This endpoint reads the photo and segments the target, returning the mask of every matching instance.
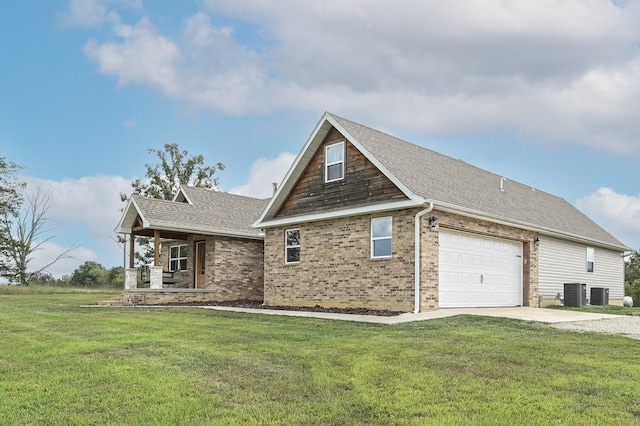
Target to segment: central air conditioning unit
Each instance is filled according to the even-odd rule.
[[[586,306],[586,283],[564,283],[564,306],[571,307],[582,307]]]
[[[604,288],[596,287],[590,289],[590,305],[607,306],[609,303],[609,288]]]

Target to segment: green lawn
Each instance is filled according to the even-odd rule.
[[[311,319],[219,312],[194,308],[81,308],[109,298],[109,294],[12,294],[0,291],[0,424],[320,424],[327,425],[444,424],[640,424],[640,342],[622,337],[573,332],[514,320],[468,316],[389,326]]]

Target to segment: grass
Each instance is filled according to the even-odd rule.
[[[635,306],[630,308],[616,305],[598,306],[587,305],[583,307],[548,306],[550,307],[548,308],[555,309],[569,310],[573,311],[595,313],[601,314],[626,315],[631,312],[640,312],[640,307]]]
[[[191,308],[80,308],[104,299],[109,295],[88,293],[0,294],[0,424],[307,424],[312,425],[511,424],[640,424],[640,354],[637,341],[622,337],[560,330],[538,324],[505,319],[465,316],[392,326],[223,312]]]

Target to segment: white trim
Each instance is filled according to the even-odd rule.
[[[175,244],[169,246],[169,262],[168,267],[169,271],[185,271],[188,269],[188,265],[185,263],[185,269],[180,269],[180,265],[181,259],[188,263],[188,249],[187,244]],[[172,257],[171,251],[175,246],[178,250],[178,257]],[[180,256],[180,247],[185,247],[186,255],[183,257]],[[173,260],[177,261],[178,269],[172,269],[171,264]]]
[[[352,208],[348,209],[313,214],[287,217],[285,217],[254,224],[254,227],[267,228],[297,223],[301,223],[317,221],[350,216],[366,214],[376,213],[406,208],[418,207],[424,204],[422,200],[407,200],[397,202]]]
[[[295,245],[288,245],[288,233],[296,231],[298,232],[298,238],[301,239],[300,228],[292,228],[290,229],[286,229],[284,233],[284,264],[299,264],[301,255],[301,244]],[[298,261],[288,261],[288,250],[291,248],[298,248]]]
[[[589,239],[585,237],[566,232],[562,232],[551,228],[536,226],[530,223],[512,220],[507,220],[497,216],[479,212],[475,210],[463,208],[449,204],[443,204],[436,201],[428,200],[430,202],[438,203],[437,209],[444,212],[459,214],[469,217],[483,220],[489,222],[515,227],[525,230],[537,232],[543,235],[551,236],[585,244],[589,244],[600,247],[612,250],[626,251],[631,250],[629,247],[616,245],[598,240]]]
[[[282,206],[291,190],[306,167],[313,158],[316,150],[322,143],[324,138],[332,126],[344,136],[344,138],[349,142],[390,180],[412,202],[411,207],[424,204],[424,198],[413,193],[369,152],[343,127],[327,112],[325,112],[284,178],[270,202],[260,216],[252,226],[256,228],[263,228],[268,227],[283,220],[287,223],[294,223],[283,219],[273,219],[265,220],[265,218],[276,214],[278,208]],[[329,217],[338,217],[352,215],[348,213]],[[303,217],[315,217],[314,214]],[[346,155],[346,143],[345,145],[345,157]]]
[[[345,143],[344,141],[341,141],[325,146],[324,161],[324,171],[325,183],[337,182],[345,179],[345,160],[346,154]],[[342,149],[341,150],[342,155],[340,161],[331,162],[331,164],[328,160],[328,153],[330,148],[340,145]],[[341,167],[340,177],[335,179],[329,179],[329,167],[332,166],[338,165],[339,163]]]
[[[370,220],[370,259],[387,259],[392,258],[393,254],[393,216],[383,216],[381,217],[372,217]],[[374,221],[380,221],[386,219],[390,220],[391,224],[391,231],[389,236],[379,237],[374,237],[373,233],[374,227]],[[391,244],[391,253],[388,255],[376,256],[374,251],[375,245],[374,246],[375,241],[380,241],[383,240],[390,240]]]

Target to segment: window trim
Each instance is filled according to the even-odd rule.
[[[587,273],[593,273],[595,269],[595,248],[591,247],[586,247],[586,269]]]
[[[284,256],[285,264],[299,264],[300,260],[301,244],[293,245],[288,245],[288,238],[289,232],[298,231],[298,239],[301,240],[300,232],[300,228],[292,228],[290,229],[286,229],[284,233],[284,239],[285,237],[284,245],[285,247],[284,252]],[[288,253],[290,249],[295,249],[298,249],[298,261],[289,261]]]
[[[325,179],[325,183],[336,182],[344,179],[345,175],[345,141],[339,141],[341,142],[334,143],[325,147],[325,165],[324,169]],[[342,147],[342,157],[340,161],[336,161],[329,163],[328,158],[328,153],[329,149],[339,145]],[[339,178],[329,180],[329,167],[339,164],[341,165],[341,174]]]
[[[392,248],[393,246],[393,216],[385,216],[381,217],[371,218],[370,223],[370,255],[371,259],[387,259],[392,258],[393,254]],[[382,236],[374,237],[373,230],[374,232],[374,221],[382,220],[386,220],[387,218],[390,222],[390,227],[391,233],[387,236]],[[391,252],[389,255],[377,256],[375,254],[375,241],[380,241],[383,240],[389,240],[391,244]]]
[[[187,244],[180,244],[176,245],[171,245],[169,248],[169,270],[173,272],[174,271],[186,271],[187,267],[188,255]],[[177,248],[177,257],[172,257],[172,252],[173,248]],[[173,260],[177,262],[177,269],[172,269],[172,264]],[[184,247],[185,251],[184,257],[180,257],[181,248]],[[179,268],[183,260],[185,265],[184,269]]]

